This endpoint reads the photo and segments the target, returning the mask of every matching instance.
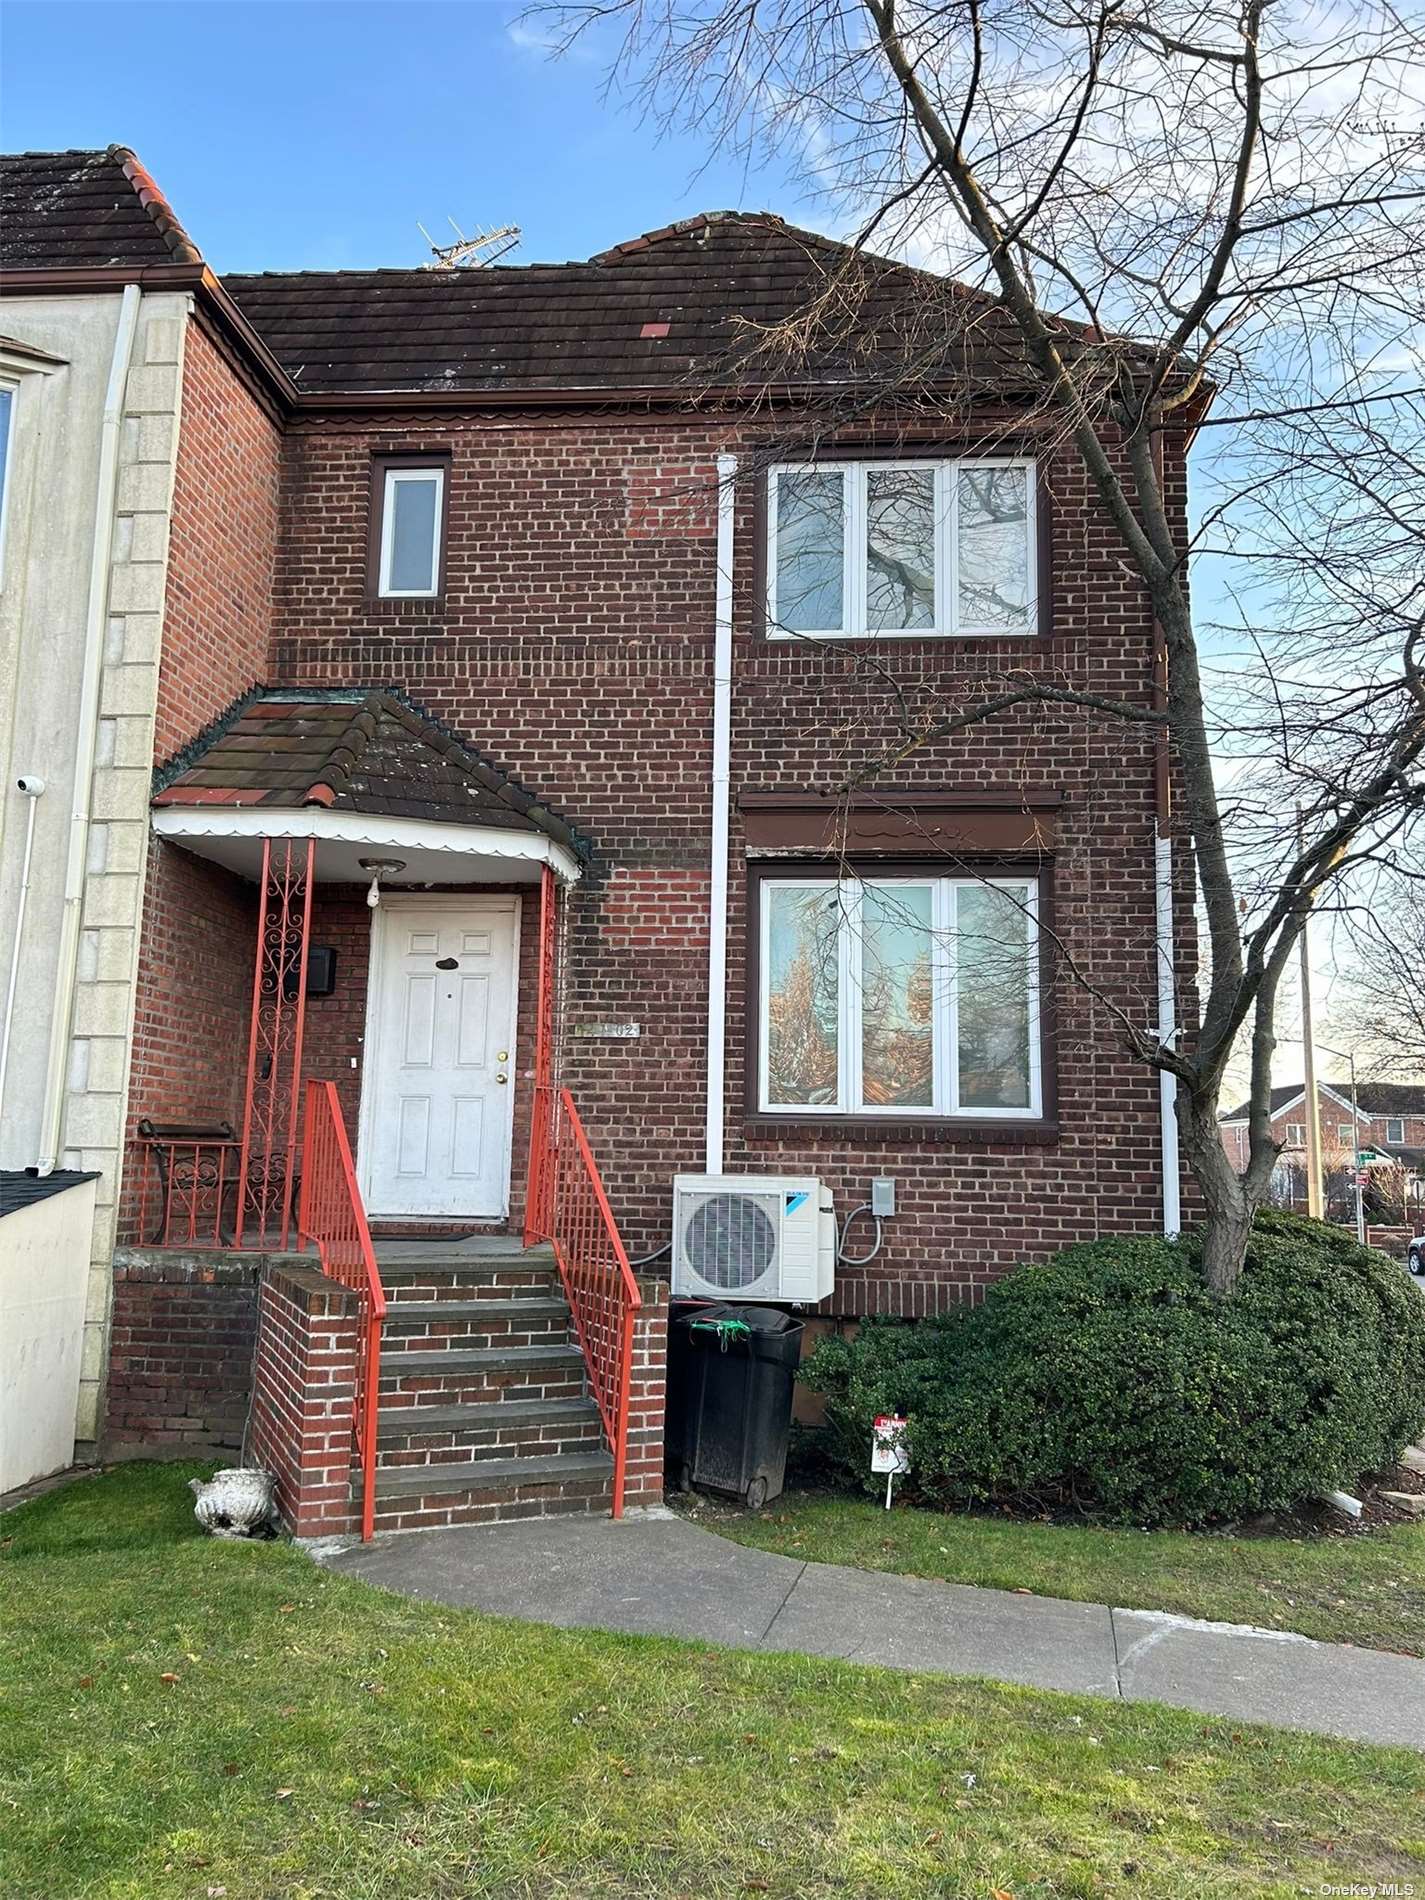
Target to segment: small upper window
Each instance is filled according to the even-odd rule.
[[[1393,1144],[1404,1144],[1404,1120],[1399,1118],[1389,1118],[1386,1123],[1386,1142]]]
[[[837,637],[1025,634],[1037,630],[1037,595],[1034,463],[1024,460],[910,461],[784,465],[769,471],[768,632],[783,636]]]
[[[446,472],[443,465],[386,467],[383,478],[377,592],[385,598],[431,598],[440,592],[444,493]]]
[[[1353,1132],[1352,1124],[1338,1123],[1338,1143],[1343,1148],[1354,1147]]]
[[[1293,1147],[1304,1147],[1304,1124],[1296,1124],[1288,1123],[1286,1127],[1286,1145]]]

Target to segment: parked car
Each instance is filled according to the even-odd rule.
[[[1410,1240],[1408,1248],[1408,1265],[1412,1274],[1425,1276],[1425,1233]]]

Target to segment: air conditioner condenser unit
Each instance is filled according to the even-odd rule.
[[[672,1296],[740,1302],[816,1303],[833,1292],[837,1236],[831,1191],[814,1178],[680,1174],[674,1180]]]

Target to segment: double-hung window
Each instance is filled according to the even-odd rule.
[[[768,477],[768,633],[781,637],[978,636],[1029,634],[1038,630],[1038,593],[1035,466],[1025,459],[981,458],[956,460],[835,462],[780,465]]]
[[[375,575],[377,595],[386,598],[433,598],[441,592],[446,468],[443,463],[421,464],[384,464],[379,467],[379,534]]]
[[[1386,1141],[1390,1144],[1400,1145],[1404,1143],[1404,1119],[1390,1118],[1386,1121]]]
[[[760,886],[760,1106],[763,1112],[1032,1119],[1042,1114],[1037,882],[1011,876],[984,879],[887,875],[837,879],[764,877]]]

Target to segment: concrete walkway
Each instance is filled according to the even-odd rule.
[[[805,1562],[738,1545],[666,1513],[640,1513],[621,1521],[576,1517],[390,1536],[368,1545],[314,1552],[333,1569],[410,1596],[553,1625],[670,1636],[752,1650],[794,1652],[912,1671],[970,1675],[1132,1701],[1155,1701],[1219,1716],[1425,1749],[1425,1662],[1286,1634]]]

